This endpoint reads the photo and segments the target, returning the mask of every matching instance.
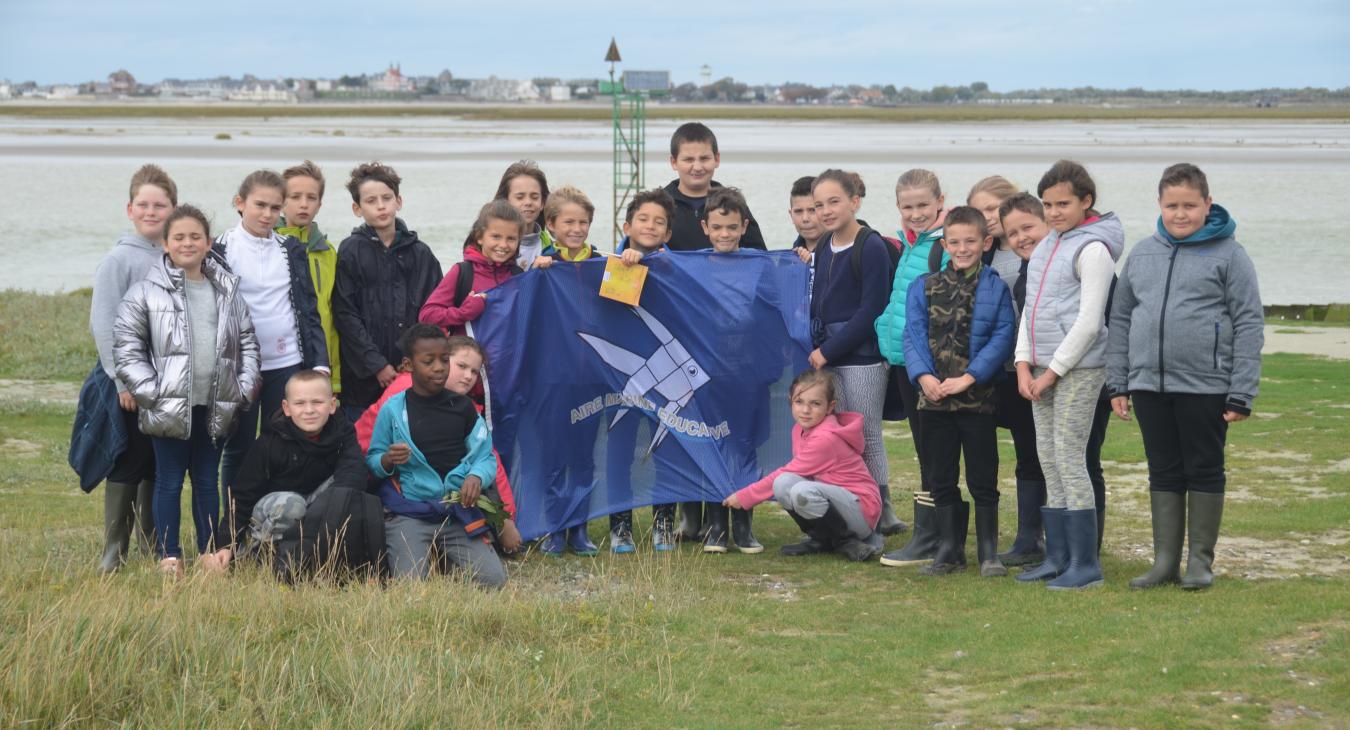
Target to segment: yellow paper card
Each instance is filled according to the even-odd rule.
[[[618,256],[608,257],[599,292],[601,296],[633,306],[638,305],[649,267],[641,264],[625,266]]]

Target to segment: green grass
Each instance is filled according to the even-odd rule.
[[[825,106],[651,104],[646,108],[649,118],[668,119],[845,120],[903,123],[908,122],[1071,121],[1142,120],[1215,120],[1350,121],[1350,105],[1286,106],[1265,109],[1239,105],[1111,107],[1073,104],[1013,106],[973,105],[947,105],[856,108]],[[554,105],[499,105],[462,103],[414,103],[322,104],[278,106],[253,105],[65,104],[0,105],[0,116],[66,119],[97,118],[302,118],[306,117],[439,116],[494,120],[610,120],[611,110],[609,103]]]
[[[1350,464],[1344,446],[1350,409],[1350,370],[1344,363],[1303,356],[1268,356],[1256,417],[1230,430],[1230,493],[1216,567],[1223,571],[1211,592],[1129,591],[1125,581],[1146,569],[1150,555],[1145,474],[1137,427],[1113,421],[1104,453],[1109,489],[1104,589],[1072,596],[969,573],[941,579],[828,557],[782,559],[775,548],[797,537],[792,522],[774,506],[756,510],[757,533],[770,549],[761,556],[702,556],[688,546],[671,556],[548,560],[536,556],[511,564],[508,589],[489,595],[451,576],[411,585],[282,588],[258,569],[245,568],[220,581],[197,576],[180,585],[167,584],[139,557],[119,575],[101,579],[91,570],[101,543],[101,492],[82,494],[64,463],[72,406],[0,393],[0,726],[641,727],[1256,727],[1274,724],[1310,728],[1350,726],[1350,590],[1345,545],[1350,536]],[[80,295],[0,295],[4,377],[57,373],[76,380],[91,361]],[[906,504],[917,474],[905,427],[898,424],[887,429],[897,503]],[[39,323],[49,337],[15,346],[16,320]],[[1012,488],[1005,487],[1003,533],[1012,531]],[[1002,476],[1011,481],[1012,450],[1003,433]],[[79,360],[66,366],[49,355],[54,346]],[[42,343],[45,357],[27,354]]]

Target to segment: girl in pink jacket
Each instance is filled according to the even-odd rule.
[[[875,530],[881,510],[880,492],[862,457],[864,443],[862,414],[850,412],[834,414],[837,406],[835,377],[827,370],[806,370],[797,376],[790,389],[791,409],[797,423],[792,434],[793,458],[788,464],[726,498],[722,504],[735,509],[748,509],[773,497],[807,535],[801,542],[783,546],[779,552],[787,557],[834,551],[854,561],[868,560],[880,553],[883,539]]]

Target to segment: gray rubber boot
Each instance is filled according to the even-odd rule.
[[[1180,582],[1180,562],[1186,516],[1186,498],[1184,492],[1150,491],[1154,552],[1154,565],[1149,572],[1130,581],[1129,586],[1137,590]]]
[[[137,494],[138,485],[111,481],[104,483],[105,523],[105,545],[97,569],[104,574],[116,571],[122,564],[128,549],[133,520],[133,503]]]
[[[882,509],[875,530],[885,536],[889,536],[903,532],[909,528],[895,514],[890,497],[889,484],[879,484]]]
[[[1189,548],[1186,574],[1181,581],[1183,590],[1195,590],[1209,588],[1213,581],[1212,567],[1223,509],[1224,494],[1189,491],[1187,495]]]

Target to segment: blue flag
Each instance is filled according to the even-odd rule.
[[[657,253],[643,261],[650,268],[638,308],[601,298],[598,293],[605,266],[604,258],[556,265],[513,278],[488,292],[485,312],[473,327],[488,356],[487,388],[495,445],[507,469],[517,505],[517,527],[527,540],[615,512],[646,505],[721,499],[789,460],[792,420],[786,391],[796,374],[806,368],[810,349],[808,269],[792,252],[698,252]]]

